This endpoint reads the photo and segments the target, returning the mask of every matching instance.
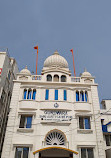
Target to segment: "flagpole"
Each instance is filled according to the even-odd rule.
[[[73,62],[74,73],[74,77],[76,77],[75,66],[74,62],[74,58],[73,49],[69,50],[72,52]]]
[[[36,63],[36,76],[37,74],[37,70],[38,58],[38,49],[37,47],[37,52]]]
[[[37,53],[36,62],[36,74],[37,76],[37,71],[38,59],[38,46],[35,46],[34,49],[37,49]]]

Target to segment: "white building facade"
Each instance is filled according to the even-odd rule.
[[[98,86],[89,72],[84,71],[80,77],[73,77],[70,72],[67,61],[56,51],[53,55],[47,58],[44,63],[43,69],[40,75],[31,75],[30,71],[26,68],[21,71],[17,76],[17,80],[14,80],[14,85],[10,108],[9,118],[2,155],[2,158],[46,158],[56,157],[61,158],[65,157],[66,158],[70,157],[77,158],[105,158],[104,142],[103,137],[101,125],[101,119],[99,101],[97,87]]]
[[[104,99],[103,101],[102,99],[101,106],[102,104],[101,109],[101,121],[103,133],[104,143],[104,148],[106,153],[106,157],[109,158],[111,157],[111,100],[109,99]]]
[[[9,56],[8,51],[7,51],[4,49],[3,48],[1,52],[0,50],[0,158],[1,156],[1,155],[3,144],[6,128],[8,117],[10,102],[12,94],[13,86],[13,80],[17,79],[16,78],[16,73],[20,72],[18,70],[17,64],[15,59]]]

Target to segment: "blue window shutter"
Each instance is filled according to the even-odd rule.
[[[26,99],[27,95],[27,90],[24,90],[24,99]]]
[[[28,95],[27,99],[31,99],[31,97],[32,91],[28,91]]]
[[[28,158],[29,148],[28,147],[24,147],[23,150],[23,158]]]
[[[85,92],[85,100],[87,103],[87,92]]]
[[[76,92],[76,101],[79,101],[79,92]]]
[[[90,129],[90,120],[88,118],[84,118],[85,124],[85,129]]]
[[[55,90],[55,100],[58,100],[58,90]]]
[[[64,90],[64,100],[67,100],[67,92],[68,91]]]
[[[79,100],[84,101],[84,93],[82,92],[80,93],[80,97],[81,99]]]
[[[84,93],[82,93],[82,101],[84,101]]]
[[[26,128],[31,128],[32,122],[32,116],[28,116],[27,119]]]
[[[50,90],[46,89],[45,100],[48,100],[49,98],[49,91]]]
[[[33,95],[32,99],[35,100],[36,96],[36,90],[33,91]]]
[[[107,125],[102,125],[102,131],[104,132],[108,132],[107,129]]]
[[[15,154],[15,158],[17,158],[21,157],[22,153],[22,148],[17,147],[16,150]]]

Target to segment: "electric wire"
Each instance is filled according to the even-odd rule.
[[[39,135],[37,134],[37,135],[30,135],[26,133],[21,133],[20,132],[18,133],[16,131],[14,132],[14,131],[9,131],[9,130],[6,130],[7,132],[12,132],[12,133],[15,133],[20,135],[29,136],[29,137],[34,137],[34,136],[44,136],[44,135]],[[105,112],[103,113],[98,113],[98,114],[95,114],[95,115],[99,115],[100,116],[95,119],[96,120],[101,117],[101,114],[106,114],[111,108]],[[64,133],[70,132],[71,131],[77,130],[79,128],[78,126],[75,128],[65,131]],[[33,125],[37,125],[42,123],[38,123]],[[10,126],[10,127],[16,127],[16,126]],[[95,122],[95,121],[90,121],[90,122]],[[67,134],[67,135],[71,135],[72,133],[71,134]],[[93,114],[94,115],[94,114]],[[77,119],[77,118],[76,118]],[[8,126],[7,126],[8,127]],[[23,128],[24,129],[24,128]]]

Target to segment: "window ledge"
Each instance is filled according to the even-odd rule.
[[[88,101],[76,101],[73,103],[86,103],[90,104],[90,102]]]
[[[89,129],[78,129],[77,132],[79,133],[86,134],[93,133],[93,130]]]
[[[33,99],[22,99],[20,100],[19,101],[19,102],[24,101],[37,101]]]
[[[26,133],[32,133],[34,130],[31,128],[20,128],[16,130],[19,132]]]

